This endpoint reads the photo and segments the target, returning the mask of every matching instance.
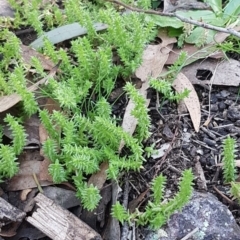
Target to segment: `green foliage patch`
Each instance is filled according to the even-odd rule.
[[[145,14],[133,12],[124,15],[111,4],[99,2],[94,4],[88,1],[78,1],[72,0],[64,1],[61,9],[56,3],[48,4],[43,6],[40,0],[27,1],[23,0],[17,2],[9,0],[16,12],[14,20],[4,20],[9,29],[1,30],[1,40],[3,44],[0,47],[2,58],[0,62],[0,90],[2,95],[17,93],[22,97],[22,119],[38,113],[41,122],[47,131],[49,137],[43,144],[43,152],[51,161],[49,171],[53,178],[54,182],[72,181],[76,185],[78,197],[82,200],[83,206],[89,210],[93,210],[101,198],[98,190],[95,186],[86,184],[88,177],[99,170],[100,164],[104,161],[108,161],[109,165],[107,172],[108,179],[117,179],[121,171],[139,171],[144,161],[144,148],[142,142],[150,136],[150,120],[144,98],[140,95],[131,82],[127,82],[124,88],[127,95],[135,104],[132,114],[138,122],[136,134],[132,136],[123,130],[119,125],[119,121],[112,113],[112,107],[107,99],[115,87],[116,79],[128,79],[141,63],[142,59],[142,54],[147,43],[156,37],[156,26],[154,21],[148,20]],[[24,62],[21,55],[20,40],[10,31],[13,29],[32,26],[39,37],[45,32],[60,26],[76,22],[87,28],[87,35],[74,39],[68,43],[70,46],[61,45],[56,47],[48,39],[44,39],[44,47],[38,50],[48,56],[56,64],[61,62],[59,67],[61,71],[56,78],[49,78],[47,86],[41,86],[41,96],[46,96],[58,101],[62,111],[54,111],[50,114],[47,110],[39,107],[34,94],[28,91],[29,80],[27,76],[29,68]],[[152,188],[154,201],[149,203],[145,212],[137,212],[130,216],[117,202],[113,210],[113,215],[121,221],[136,219],[139,224],[149,224],[154,228],[162,225],[174,211],[181,208],[189,199],[191,194],[193,177],[191,171],[185,171],[179,186],[179,192],[174,199],[162,205],[164,186],[166,179],[161,175],[153,181]],[[2,179],[14,176],[18,170],[17,156],[21,153],[26,142],[26,134],[20,120],[8,114],[4,120],[11,130],[13,139],[11,146],[0,144],[0,178]],[[166,78],[169,82],[161,86],[156,81],[152,80],[151,85],[171,100],[179,100],[187,96],[187,92],[175,96],[171,89],[171,82],[178,72],[186,59],[186,54],[183,53],[178,61],[170,69]],[[31,83],[47,75],[38,59],[32,58],[31,67],[34,72]],[[99,34],[94,27],[95,22],[107,24],[108,28]],[[139,6],[147,9],[150,5],[150,0],[139,1]],[[119,154],[119,146],[121,142],[126,143],[123,152]]]
[[[137,208],[134,213],[130,213],[118,202],[114,205],[112,211],[112,215],[116,218],[122,223],[125,221],[129,222],[134,221],[140,225],[149,225],[151,228],[156,229],[160,228],[176,210],[179,210],[190,200],[192,193],[193,174],[192,174],[191,170],[185,170],[182,175],[182,178],[179,184],[179,191],[174,198],[167,202],[163,202],[164,190],[166,182],[166,178],[162,174],[155,178],[152,182],[151,186],[153,201],[148,201],[147,205],[144,212],[139,211]]]

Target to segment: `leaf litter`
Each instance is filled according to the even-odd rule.
[[[164,65],[173,63],[174,60],[171,59],[173,43],[176,41],[163,35],[158,35],[162,40],[162,44],[152,45],[148,45],[143,56],[143,62],[139,69],[135,73],[138,78],[143,82],[139,91],[146,99],[146,105],[147,107],[151,99],[147,99],[147,90],[149,87],[149,81],[150,77],[158,77],[162,71]],[[188,77],[183,74],[186,69],[181,73],[179,74],[173,85],[176,90],[180,92],[185,88],[192,89],[189,98],[183,100],[187,106],[196,132],[199,131],[201,116],[199,100],[195,91],[192,85],[196,83],[188,80],[195,79],[194,75],[199,68],[199,64],[197,68],[193,69],[191,75]],[[131,112],[135,105],[129,101],[124,117],[122,125],[123,129],[133,135],[137,124],[136,120],[132,117]],[[94,183],[100,189],[102,189],[106,180],[106,175],[107,163],[103,163],[100,168],[100,172],[94,176],[94,175],[91,176],[88,183]],[[189,51],[194,56],[191,61],[195,61],[200,58],[204,58],[207,56],[213,56],[211,50],[209,51],[205,49],[201,50],[195,48]],[[5,107],[0,110],[4,111],[15,105],[18,102],[22,100],[15,95],[13,96],[4,96],[1,103],[7,103]],[[113,233],[107,233],[110,235],[114,236],[114,239],[119,239],[119,235],[120,231],[118,222],[112,219],[109,221],[115,222],[112,226],[111,230]],[[47,60],[46,56],[40,56],[34,55],[38,58],[40,58],[45,70],[50,70],[54,67],[51,63],[44,65]],[[134,210],[139,203],[143,200],[147,192],[147,190],[133,200],[134,207],[130,208]],[[113,194],[112,199],[117,199],[119,192],[119,186],[112,182]],[[29,88],[29,91],[35,91],[39,85],[45,83],[46,79],[44,78]],[[27,191],[29,186],[20,183],[18,187],[15,182],[15,190],[24,189]],[[47,137],[46,132],[39,125],[41,139],[46,139]],[[23,54],[28,55],[32,50],[29,48],[22,47],[25,49]],[[234,79],[229,83],[236,87],[237,80]],[[47,173],[47,168],[49,163],[47,163],[41,171]],[[223,85],[221,80],[212,83],[214,84]],[[120,143],[119,152],[123,147],[125,143]],[[30,59],[26,57],[25,59],[26,63],[30,64]],[[195,53],[199,51],[204,53],[201,56]],[[213,70],[210,66],[207,70]],[[201,62],[203,63],[208,61],[208,59]],[[193,65],[188,67],[191,68],[195,66]],[[189,46],[184,49],[190,48],[192,47]],[[231,69],[231,72],[237,70]],[[226,81],[225,85],[229,86]],[[204,65],[200,65],[202,69]],[[238,64],[233,66],[238,67]],[[225,70],[230,66],[228,65]],[[3,101],[4,97],[6,101]],[[9,102],[13,102],[10,105]]]
[[[19,94],[15,93],[13,93],[13,94],[1,97],[0,98],[0,112],[3,112],[7,110],[13,106],[15,105],[22,100],[22,98]],[[29,92],[33,92],[37,90],[39,86],[43,84],[47,84],[48,79],[52,77],[56,74],[58,66],[54,66],[56,67],[52,68],[48,75],[35,83],[29,86],[27,89]]]
[[[199,100],[196,92],[192,84],[189,80],[183,73],[179,73],[177,76],[177,77],[173,83],[173,86],[176,91],[180,93],[184,91],[184,89],[186,89],[190,90],[190,92],[188,96],[182,100],[185,104],[187,108],[189,113],[192,120],[193,125],[196,132],[199,132],[201,117],[201,112]]]
[[[238,86],[240,83],[240,65],[239,61],[229,58],[231,59],[223,60],[206,59],[202,61],[198,61],[190,65],[183,68],[182,73],[186,75],[190,80],[192,84],[200,84],[207,85],[214,84],[212,85],[231,86]],[[213,80],[211,80],[211,75],[212,77],[215,70],[217,66],[217,71],[215,72],[215,76]]]

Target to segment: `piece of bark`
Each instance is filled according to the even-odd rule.
[[[10,222],[21,222],[26,215],[26,213],[13,206],[5,200],[4,199],[0,197],[0,229],[1,231],[1,227],[9,223]]]
[[[100,240],[102,239],[100,235],[86,224],[70,212],[62,208],[53,201],[42,194],[40,192],[35,198],[36,203],[38,207],[35,212],[33,212],[32,216],[27,218],[27,221],[40,230],[52,239],[57,240]]]
[[[205,177],[204,172],[202,168],[201,163],[199,161],[199,157],[196,158],[195,169],[195,176],[197,177],[196,182],[199,190],[201,191],[205,191],[209,190],[207,188],[207,182]]]

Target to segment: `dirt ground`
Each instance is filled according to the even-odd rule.
[[[167,177],[167,181],[165,197],[166,199],[174,196],[178,190],[178,184],[183,170],[192,168],[196,176],[195,181],[194,189],[201,191],[208,191],[214,194],[222,202],[227,205],[233,214],[238,224],[240,224],[240,220],[239,205],[231,200],[229,193],[230,186],[223,184],[222,168],[216,165],[222,161],[222,141],[228,135],[235,137],[238,147],[240,142],[240,91],[239,87],[217,86],[213,85],[210,89],[207,85],[194,85],[196,91],[199,98],[201,109],[201,125],[199,133],[195,131],[190,117],[188,112],[181,114],[178,113],[178,104],[167,100],[153,90],[148,90],[148,96],[151,100],[149,107],[151,119],[151,137],[144,143],[147,147],[155,143],[155,149],[159,150],[167,146],[160,157],[146,157],[147,161],[144,163],[143,168],[140,172],[131,172],[123,174],[122,179],[122,188],[128,195],[129,206],[144,208],[150,196],[149,190],[149,184],[153,178],[162,173]],[[121,96],[113,107],[113,113],[118,117],[123,117],[124,112],[127,105],[126,96]],[[37,37],[29,29],[25,31],[20,31],[16,33],[22,40],[26,46]],[[202,80],[209,79],[208,73],[203,72],[199,79]],[[236,159],[240,159],[240,152],[236,151]],[[239,56],[235,55],[230,55],[238,60]],[[129,184],[126,190],[125,181]],[[141,229],[139,229],[139,236],[141,236]],[[102,227],[98,226],[99,230],[102,231]],[[202,174],[205,177],[197,177]],[[5,189],[5,183],[1,187]],[[17,239],[15,237],[6,239]],[[124,192],[121,198],[124,199]],[[199,169],[199,162],[201,167]]]

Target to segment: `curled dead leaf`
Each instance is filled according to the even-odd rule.
[[[190,90],[189,96],[185,98],[182,100],[185,104],[187,108],[191,118],[195,131],[198,132],[200,127],[201,113],[199,100],[196,92],[192,84],[188,78],[182,73],[179,73],[173,84],[174,89],[178,92],[181,92],[185,90],[183,89],[187,89]]]

